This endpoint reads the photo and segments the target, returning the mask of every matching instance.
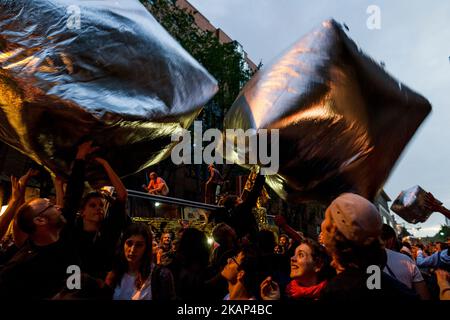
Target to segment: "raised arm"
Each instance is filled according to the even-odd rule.
[[[104,169],[117,193],[117,200],[124,202],[127,200],[128,194],[126,189],[121,180],[106,160],[102,158],[97,157],[93,159],[100,164]]]
[[[61,177],[59,176],[55,176],[54,180],[54,184],[56,197],[56,205],[63,207],[64,203],[64,183]]]
[[[113,201],[102,224],[101,230],[102,238],[102,242],[107,245],[108,250],[112,254],[114,251],[121,234],[125,229],[130,221],[130,219],[127,214],[126,205],[128,194],[126,189],[121,180],[106,160],[102,158],[96,157],[93,159],[102,166],[107,174],[109,179],[117,194],[116,200]]]
[[[263,175],[258,174],[255,181],[252,189],[248,194],[242,205],[246,207],[251,210],[251,208],[255,207],[257,203],[257,200],[260,195],[265,182],[265,176]]]
[[[291,238],[299,243],[303,241],[302,236],[298,233],[291,227],[288,225],[286,219],[281,215],[276,215],[274,221],[275,219],[275,224],[279,227]]]
[[[66,191],[64,197],[63,214],[69,224],[75,223],[76,214],[79,209],[84,189],[85,171],[85,165],[86,157],[90,154],[96,151],[98,147],[92,147],[92,141],[87,141],[78,146],[76,157],[73,165],[71,174],[68,181]]]
[[[14,194],[15,190],[19,189],[18,186],[18,180],[17,178],[12,176],[11,179],[12,190],[12,195],[9,201],[6,209],[4,213],[0,218],[0,239],[4,237],[8,229],[8,227],[13,218],[14,217],[17,210],[22,202],[17,199]]]
[[[433,194],[428,192],[426,195],[425,200],[425,204],[428,209],[434,212],[438,212],[442,214],[446,217],[450,219],[450,210],[443,206],[441,202],[435,198]]]
[[[439,262],[439,256],[438,252],[436,252],[431,255],[427,257],[425,257],[422,250],[419,250],[417,256],[416,261],[417,267],[422,268],[430,268],[437,267]]]
[[[0,240],[7,233],[8,228],[16,213],[18,208],[24,203],[25,197],[25,190],[29,180],[31,177],[37,174],[37,171],[30,169],[26,174],[19,179],[15,177],[11,176],[11,183],[12,187],[11,196],[4,214],[0,216]]]

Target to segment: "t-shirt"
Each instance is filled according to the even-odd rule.
[[[387,267],[384,268],[384,272],[401,282],[411,289],[413,288],[413,283],[417,282],[424,281],[424,280],[418,268],[412,259],[404,254],[387,249],[386,248],[387,256]]]
[[[126,203],[116,200],[110,207],[106,216],[101,225],[99,232],[87,232],[83,230],[83,222],[81,218],[77,220],[73,237],[76,244],[81,261],[81,271],[87,273],[96,278],[104,279],[107,273],[111,268],[116,249],[121,233],[127,227],[127,216],[125,207]]]
[[[116,286],[113,296],[113,300],[152,300],[151,281],[151,276],[149,276],[140,289],[137,289],[135,285],[136,276],[125,272],[121,280],[120,285]],[[151,267],[154,269],[154,266]]]
[[[350,268],[343,271],[330,280],[328,282],[326,286],[321,292],[320,300],[332,302],[341,301],[339,302],[350,301],[416,301],[420,299],[414,290],[408,288],[404,284],[393,278],[386,273],[382,272],[381,273],[380,289],[370,289],[367,285],[368,275],[366,271],[354,268]]]
[[[69,266],[74,265],[80,265],[79,261],[71,241],[61,238],[57,242],[44,246],[36,246],[29,238],[24,245],[4,266],[0,266],[0,299],[23,300],[27,300],[34,299],[38,300],[51,298],[63,288],[66,286],[66,279],[69,274],[67,271]]]

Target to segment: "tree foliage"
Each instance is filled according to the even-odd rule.
[[[445,225],[441,225],[441,229],[433,236],[433,241],[445,242],[450,236],[450,227]]]
[[[411,236],[413,235],[409,232],[408,231],[405,226],[401,226],[401,227],[398,237],[400,238],[398,239],[403,239],[405,237]]]
[[[146,1],[142,0],[143,3],[162,26],[198,61],[215,77],[218,82],[219,87],[219,91],[207,107],[203,114],[204,126],[222,128],[222,121],[225,114],[238,95],[241,88],[252,77],[252,72],[247,67],[243,55],[239,52],[237,42],[221,43],[215,33],[201,30],[195,23],[195,18],[191,13],[176,6],[175,1],[167,0],[160,0]]]

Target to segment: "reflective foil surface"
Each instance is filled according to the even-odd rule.
[[[402,191],[392,204],[391,209],[406,221],[414,224],[420,222],[425,222],[430,216],[433,212],[425,208],[425,201],[426,191],[417,185],[406,190]]]
[[[284,199],[295,202],[316,200],[327,204],[341,192],[354,192],[373,200],[382,187],[403,150],[431,109],[430,103],[423,97],[394,79],[382,67],[361,51],[345,32],[339,23],[332,20],[324,22],[316,29],[299,40],[271,63],[262,68],[243,89],[227,114],[225,120],[225,128],[259,129],[279,129],[280,160],[278,173],[267,177],[266,182]]]
[[[27,155],[56,174],[66,176],[76,151],[75,145],[89,136],[101,149],[98,154],[107,159],[120,176],[137,172],[167,157],[173,144],[170,139],[171,134],[189,126],[204,105],[217,91],[217,81],[171,37],[138,1],[26,0],[0,0],[0,139]],[[103,176],[97,176],[95,165],[87,167],[90,182],[101,180]]]

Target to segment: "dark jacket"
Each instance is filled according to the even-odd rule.
[[[367,280],[372,275],[358,269],[347,269],[330,280],[327,285],[322,291],[320,300],[329,301],[371,301],[375,300],[392,301],[410,301],[419,300],[419,298],[415,292],[407,287],[402,283],[394,279],[385,273],[381,271],[380,289],[368,289]]]

